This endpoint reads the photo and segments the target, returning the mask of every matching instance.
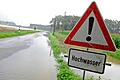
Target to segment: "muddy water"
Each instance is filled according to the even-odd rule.
[[[56,63],[53,57],[51,56],[50,55],[50,49],[51,49],[49,45],[48,44],[49,41],[46,35],[48,34],[44,32],[40,32],[42,33],[36,33],[32,35],[19,37],[15,38],[5,39],[0,41],[0,48],[0,80],[57,80],[56,77],[56,69],[55,67]]]

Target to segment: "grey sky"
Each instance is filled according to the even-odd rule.
[[[93,0],[0,0],[0,20],[7,20],[16,22],[17,24],[28,25],[31,23],[44,24],[49,24],[49,22],[51,19],[53,17],[57,15],[64,15],[65,10],[67,13],[67,15],[73,15],[82,16],[85,11],[91,3]],[[105,18],[115,20],[120,20],[120,10],[119,12],[120,5],[120,1],[118,0],[94,0],[96,2],[103,17],[105,20]]]

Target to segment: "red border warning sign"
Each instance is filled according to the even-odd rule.
[[[111,51],[116,51],[116,47],[115,47],[114,43],[113,43],[107,28],[102,17],[98,8],[95,2],[93,2],[86,11],[82,17],[74,27],[73,29],[64,42],[66,44],[72,45],[85,47],[99,49]],[[91,38],[85,41],[84,39],[83,41],[77,40],[78,38],[75,40],[73,39],[75,35],[76,35],[80,36],[76,33],[78,33],[82,27],[85,27],[82,25],[86,23],[84,22],[88,20],[86,19],[90,20],[87,18],[92,14],[90,13],[93,13],[96,19],[94,21],[96,20],[96,21],[98,24],[98,26],[103,36],[106,43],[107,44],[95,43],[90,41],[91,39]],[[88,21],[91,23],[92,22],[93,24],[93,19],[90,19],[91,21]],[[86,30],[81,30],[84,31],[88,31]],[[82,33],[84,33],[83,31]]]

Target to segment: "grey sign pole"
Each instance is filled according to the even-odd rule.
[[[85,80],[85,69],[83,72],[83,80]],[[90,48],[87,48],[87,52],[89,49]]]
[[[85,80],[85,69],[83,72],[83,80]]]
[[[86,77],[85,72],[88,71],[98,73],[103,74],[105,69],[105,65],[110,66],[112,65],[110,63],[106,63],[106,55],[101,53],[92,52],[88,51],[88,47],[86,51],[82,50],[81,50],[70,48],[69,51],[69,56],[64,55],[64,57],[68,57],[68,66],[80,69],[84,70],[83,71],[83,76],[82,80],[85,80],[85,75]],[[95,64],[96,64],[96,67],[98,70],[95,69],[90,66],[88,67],[84,67],[87,65],[81,62],[87,59],[88,57],[88,63],[91,61],[91,62],[95,62],[93,60],[96,60],[97,60]],[[94,59],[92,60],[90,59]],[[82,63],[79,63],[80,62]]]
[[[83,80],[85,80],[85,69],[83,72]],[[112,65],[109,63],[105,63],[105,65],[110,66]],[[90,48],[87,48],[87,52],[89,49]]]

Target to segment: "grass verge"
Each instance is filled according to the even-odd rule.
[[[50,33],[49,37],[51,44],[52,50],[53,48],[53,53],[55,57],[57,62],[59,65],[59,71],[57,75],[57,80],[82,80],[79,75],[78,75],[73,72],[74,71],[70,69],[67,64],[63,59],[64,58],[60,57],[61,51],[61,49],[59,45],[60,45],[57,38],[51,34]]]
[[[120,60],[120,34],[111,34],[113,40],[117,48],[117,51],[113,53],[112,52],[108,52],[106,53],[107,55],[117,59]],[[63,53],[67,53],[67,52],[70,47],[71,46],[67,46],[63,44],[63,42],[69,33],[68,31],[63,31],[65,32],[56,32],[55,35],[59,41],[61,49]]]
[[[22,35],[34,33],[36,31],[14,31],[12,32],[0,32],[0,38],[4,38],[17,36],[21,36]]]
[[[120,60],[120,49],[117,49],[117,51],[113,53],[111,52],[106,53],[107,55],[115,58],[119,60]]]

